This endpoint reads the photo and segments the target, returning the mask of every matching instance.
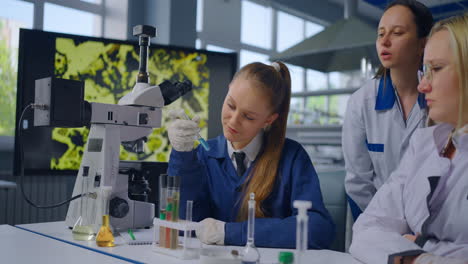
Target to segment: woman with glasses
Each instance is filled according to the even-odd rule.
[[[380,21],[377,31],[376,47],[381,65],[374,79],[370,80],[350,97],[343,126],[342,141],[346,169],[345,186],[348,195],[353,215],[355,219],[367,206],[376,192],[399,163],[401,158],[407,149],[409,140],[416,128],[424,126],[427,114],[424,96],[417,91],[418,79],[418,69],[420,69],[426,38],[433,23],[432,15],[427,7],[415,0],[398,0],[391,3],[386,9]]]
[[[349,252],[356,258],[365,263],[407,263],[414,264],[437,263],[468,264],[468,102],[468,14],[439,21],[431,31],[425,50],[424,61],[424,76],[417,89],[424,94],[429,110],[429,115],[438,125],[416,130],[411,139],[408,149],[399,166],[389,179],[378,191],[368,207],[353,226],[353,240]]]

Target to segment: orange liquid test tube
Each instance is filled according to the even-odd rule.
[[[166,215],[167,193],[167,174],[161,174],[159,177],[159,204],[160,216],[159,216],[161,220],[166,220]],[[159,228],[159,246],[162,247],[166,247],[166,228],[161,226]]]

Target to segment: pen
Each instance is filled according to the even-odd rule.
[[[132,240],[135,240],[135,237],[131,229],[127,229],[129,230],[127,231],[130,236]]]

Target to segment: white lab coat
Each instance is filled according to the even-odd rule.
[[[389,255],[412,251],[416,253],[424,251],[436,255],[464,260],[468,260],[468,134],[465,133],[457,139],[455,157],[451,160],[439,155],[446,142],[453,126],[446,124],[420,129],[415,132],[410,142],[410,146],[397,169],[390,178],[378,191],[368,207],[358,219],[353,228],[353,239],[350,249],[350,253],[362,262],[372,264],[387,263]],[[419,234],[429,239],[417,244],[403,237],[404,234]]]
[[[375,193],[397,167],[408,146],[409,140],[416,128],[425,126],[427,114],[426,105],[423,94],[419,96],[406,121],[388,73],[385,86],[383,80],[379,79],[370,80],[350,97],[343,126],[342,139],[342,144],[345,162],[346,175],[345,180],[345,188],[347,193],[362,210],[366,208]]]

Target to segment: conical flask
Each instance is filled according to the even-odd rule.
[[[103,223],[96,237],[96,244],[100,247],[113,247],[115,246],[114,241],[114,236],[110,226],[109,214],[102,215],[102,219]]]
[[[254,239],[255,214],[255,194],[250,192],[250,198],[248,202],[248,215],[247,238],[247,242],[242,253],[242,264],[258,264],[260,261],[260,255],[258,250],[255,246]]]
[[[108,186],[102,187],[101,195],[103,211],[102,214],[102,225],[99,230],[96,236],[96,244],[100,247],[115,247],[114,241],[114,237],[110,223],[109,208],[109,200],[112,188]]]
[[[89,200],[88,193],[88,177],[84,175],[82,177],[82,184],[80,202],[80,215],[74,225],[72,231],[73,239],[83,241],[93,240],[95,235],[89,217],[89,211],[88,204]]]

